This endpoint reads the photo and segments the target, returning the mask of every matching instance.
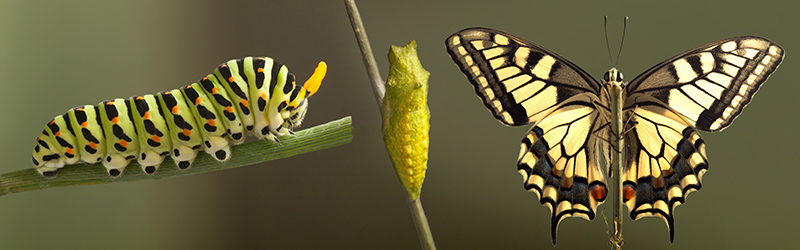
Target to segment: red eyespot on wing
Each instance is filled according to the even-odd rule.
[[[632,199],[635,198],[635,191],[632,185],[630,184],[626,184],[624,185],[623,186],[623,191],[622,189],[623,195],[623,202],[627,202],[627,201]]]
[[[607,189],[602,185],[593,185],[593,186],[590,191],[590,195],[593,196],[591,197],[598,201],[603,201],[606,197],[607,193]]]

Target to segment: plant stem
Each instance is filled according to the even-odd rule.
[[[127,166],[122,176],[110,178],[102,164],[66,166],[54,179],[44,178],[35,170],[31,167],[21,170],[0,175],[0,196],[14,193],[59,187],[113,183],[168,178],[191,175],[245,166],[328,148],[352,142],[352,125],[350,116],[297,132],[292,136],[282,136],[280,144],[265,140],[261,140],[230,147],[233,156],[228,162],[218,162],[209,155],[201,152],[189,170],[179,170],[171,160],[166,160],[155,174],[147,174],[142,171],[140,165],[134,161]]]
[[[431,250],[436,249],[431,231],[424,211],[421,202],[419,198],[415,199],[409,199],[409,204],[415,223],[421,243],[423,249],[427,249]]]
[[[356,39],[362,53],[362,58],[364,62],[370,82],[371,82],[373,91],[379,108],[381,107],[385,92],[384,82],[381,78],[366,32],[361,18],[354,0],[345,0],[346,9],[351,22],[351,24],[355,33]]]

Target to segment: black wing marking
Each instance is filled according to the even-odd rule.
[[[625,108],[625,113],[633,116],[630,123],[626,124],[626,157],[623,174],[623,201],[627,206],[633,220],[649,216],[658,216],[665,220],[670,232],[670,242],[674,239],[674,208],[683,203],[690,192],[700,189],[702,177],[708,168],[704,142],[693,126],[680,115],[653,97],[641,95],[631,97],[637,105]]]
[[[587,92],[598,95],[601,85],[588,74],[567,60],[548,50],[529,41],[501,31],[485,28],[468,28],[450,35],[445,42],[446,48],[451,57],[473,85],[477,94],[495,117],[506,125],[517,126],[538,121],[551,109],[570,97]]]
[[[644,94],[652,96],[684,116],[695,128],[706,131],[719,131],[729,126],[751,99],[761,85],[779,65],[784,55],[784,50],[778,45],[764,38],[753,36],[738,36],[710,43],[677,55],[651,68],[631,81],[627,88],[629,95]]]
[[[607,122],[597,111],[594,103],[597,97],[587,93],[569,99],[549,113],[532,127],[521,143],[521,150],[517,164],[519,173],[523,176],[523,182],[525,189],[536,193],[539,197],[540,203],[551,209],[551,229],[553,244],[556,245],[556,234],[559,223],[565,218],[575,216],[590,220],[594,218],[597,206],[604,202],[607,192],[606,181],[599,164],[599,150],[608,142],[598,139],[596,128],[604,127]]]

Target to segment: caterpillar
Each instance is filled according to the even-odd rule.
[[[280,143],[278,136],[291,134],[294,127],[299,126],[306,115],[308,100],[319,88],[327,70],[326,63],[320,62],[312,75],[302,86],[296,85],[294,75],[288,72],[288,68],[268,57],[247,57],[228,61],[218,66],[214,72],[196,82],[184,87],[158,93],[104,101],[98,104],[75,107],[51,120],[42,131],[33,150],[33,166],[40,174],[48,178],[54,178],[62,167],[82,162],[89,164],[101,162],[111,177],[120,176],[131,161],[136,158],[145,173],[154,174],[168,154],[180,169],[189,169],[201,149],[220,162],[227,161],[231,156],[230,146],[243,143],[246,135],[251,133],[259,139],[266,139]]]

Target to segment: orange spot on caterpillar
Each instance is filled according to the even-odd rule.
[[[55,120],[53,120],[49,123],[47,124],[50,125],[51,125],[55,123]]]
[[[191,135],[191,131],[187,129],[185,129],[181,132],[186,136],[190,136]]]
[[[266,100],[267,100],[267,98],[266,93],[262,93],[260,96],[261,99]]]
[[[74,155],[74,150],[71,148],[66,148],[65,151],[66,154],[69,154]]]
[[[83,108],[76,108],[77,111],[85,111],[85,109]]]
[[[54,134],[54,135],[58,137],[58,135],[59,137],[61,132],[59,131]]]
[[[137,96],[136,99],[137,100],[143,100],[145,99],[141,96]]]
[[[123,147],[127,147],[128,143],[127,141],[123,140],[119,140],[118,143],[119,144]]]
[[[115,104],[113,101],[110,101],[106,103],[106,105],[111,106]]]
[[[214,119],[210,119],[212,120],[208,120],[208,124],[211,126],[216,126],[216,123]]]
[[[209,78],[205,77],[200,81],[207,81],[208,79]]]
[[[171,111],[173,114],[177,114],[179,112],[179,108],[178,106],[174,106]]]
[[[96,149],[98,148],[96,147],[98,147],[96,143],[92,142],[90,142],[89,145],[91,148]]]
[[[242,103],[245,107],[249,107],[249,105],[247,101],[248,100],[241,100],[240,103]]]
[[[89,123],[88,125],[88,122],[83,122],[82,124],[81,122],[81,127],[85,127],[84,128],[88,127]]]
[[[264,71],[265,73],[264,68],[258,68],[257,72],[260,73],[264,73]]]
[[[213,88],[212,89],[212,94],[217,94],[218,92],[217,88],[215,87]]]
[[[233,83],[234,81],[234,77],[229,77],[228,79],[229,83]]]
[[[226,65],[221,65],[220,68],[224,68],[228,66]]]
[[[118,124],[119,122],[119,117],[115,117],[112,119],[112,123],[114,124]]]
[[[150,115],[149,111],[146,111],[144,115],[143,114],[143,119],[150,119],[151,115]]]
[[[228,112],[233,113],[233,109],[230,105],[229,107],[227,107],[224,109]]]
[[[162,138],[156,135],[154,135],[151,137],[151,141],[152,140],[155,142],[160,142],[160,138]]]
[[[199,97],[195,99],[195,105],[198,105],[202,102],[201,97],[200,99]]]
[[[165,93],[164,91],[164,94],[169,95],[171,95],[171,92],[170,91],[166,91]]]

